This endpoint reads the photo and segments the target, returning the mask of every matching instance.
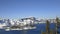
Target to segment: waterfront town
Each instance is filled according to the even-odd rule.
[[[57,34],[57,30],[58,30],[60,22],[60,20],[57,16],[56,19],[38,19],[34,17],[28,17],[28,18],[16,19],[6,19],[0,18],[0,29],[4,29],[5,31],[16,30],[27,30],[32,29],[36,29],[35,23],[36,24],[44,24],[45,22],[46,26],[46,32],[42,32],[42,34],[50,34],[48,33],[53,34],[55,32],[55,34]],[[52,32],[54,31],[50,31],[49,27],[50,23],[55,23],[56,25],[55,31],[56,29],[56,31]]]
[[[51,24],[52,23],[55,23],[55,19],[36,19],[35,17],[28,17],[30,18],[26,18],[18,19],[6,19],[0,18],[0,28],[2,28],[2,26],[15,26],[19,25],[23,26],[29,24],[34,24],[45,23],[47,21],[45,20],[49,20]]]
[[[4,29],[4,27],[8,26],[6,27],[10,26],[8,27],[15,26],[20,28],[22,26],[27,26],[27,28],[30,24],[31,25],[39,23],[38,19],[37,21],[35,17],[29,17],[31,18],[27,18],[17,19],[2,19],[1,17],[0,22],[0,29]]]
[[[55,19],[42,19],[38,19],[34,17],[28,17],[28,18],[16,19],[6,19],[0,18],[0,29],[4,29],[4,27],[9,26],[9,27],[14,26],[19,26],[17,27],[21,26],[24,26],[37,24],[44,23],[47,21],[45,20],[49,20],[51,24],[52,23],[55,23]]]

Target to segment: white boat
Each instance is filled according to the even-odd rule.
[[[8,27],[4,30],[6,31],[17,30],[27,30],[32,29],[36,29],[36,27],[29,27],[17,28],[10,28]]]

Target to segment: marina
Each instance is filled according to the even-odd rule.
[[[3,23],[3,25],[2,24],[0,25],[0,32],[2,31],[1,29],[3,29],[5,32],[10,32],[10,31],[21,31],[24,32],[24,34],[27,34],[29,30],[32,30],[30,31],[31,32],[31,31],[39,31],[38,34],[57,34],[58,33],[58,30],[60,28],[59,26],[60,26],[60,19],[57,16],[55,20],[52,21],[52,20],[50,20],[48,19],[48,20],[41,20],[39,21],[39,20],[36,20],[36,18],[33,17],[33,18],[24,18],[19,20],[15,20],[15,21],[14,20],[12,21],[10,19],[7,19],[5,23]],[[55,22],[53,23],[53,22]],[[14,21],[14,22],[13,21]],[[52,22],[52,23],[51,23]],[[13,24],[14,23],[14,24]],[[43,24],[44,24],[44,25]],[[53,24],[53,25],[52,25]],[[53,26],[53,27],[52,27]]]
[[[60,34],[60,0],[0,0],[0,34]]]
[[[5,31],[16,30],[25,30],[36,29],[36,27],[29,27],[17,28],[8,28],[8,26],[5,30]]]

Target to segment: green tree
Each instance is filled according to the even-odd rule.
[[[49,34],[50,31],[49,30],[50,23],[47,19],[46,22],[46,34]]]

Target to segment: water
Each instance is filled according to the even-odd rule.
[[[8,31],[0,30],[0,34],[41,34],[41,29],[43,33],[44,31],[45,33],[46,29],[45,26],[46,28],[46,24],[37,24],[36,27],[38,28],[35,29],[22,31]],[[50,29],[54,30],[55,26],[56,25],[52,23],[51,25],[50,23]]]

